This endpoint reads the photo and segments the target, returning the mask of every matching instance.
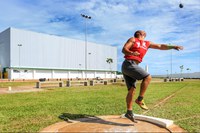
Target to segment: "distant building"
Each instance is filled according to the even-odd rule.
[[[90,42],[87,42],[87,51],[85,48],[85,41],[67,38],[63,37],[28,31],[13,28],[9,28],[4,31],[0,33],[0,69],[7,73],[9,79],[29,79],[50,78],[54,79],[55,78],[94,78],[98,77],[103,78],[115,78],[117,69],[117,47],[110,46],[106,45],[102,45]],[[113,63],[106,63],[107,58],[113,58]]]
[[[200,79],[200,72],[195,72],[193,73],[185,73],[179,74],[181,73],[177,74],[173,74],[169,76],[167,75],[154,75],[151,77],[165,77],[178,78],[187,78]]]

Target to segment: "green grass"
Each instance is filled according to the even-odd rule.
[[[24,81],[20,82],[14,82],[10,81],[12,82],[4,82],[0,83],[0,90],[2,88],[6,88],[10,86],[11,87],[23,86],[32,85],[34,86],[35,84],[35,82],[22,82]]]
[[[27,131],[32,132],[36,132],[48,126],[57,122],[62,121],[58,118],[61,114],[65,113],[69,118],[73,119],[83,117],[86,115],[90,115],[94,116],[101,115],[110,115],[115,114],[119,115],[126,112],[126,106],[125,99],[127,92],[126,86],[120,85],[110,85],[106,86],[80,87],[46,89],[46,91],[38,92],[25,93],[5,94],[0,95],[0,132],[6,132],[11,131],[20,132]],[[200,91],[200,84],[199,80],[197,81],[176,82],[172,83],[151,83],[147,91],[145,99],[146,104],[149,106],[150,110],[146,115],[170,119],[174,120],[176,124],[182,127],[190,132],[200,132],[200,99],[199,95]],[[167,101],[161,105],[156,108],[153,107],[163,99],[175,93],[177,93]],[[134,104],[133,109],[135,113],[142,114],[143,112],[139,107]],[[139,89],[139,83],[137,86],[137,96]],[[22,83],[17,85],[24,85]]]
[[[199,81],[195,82],[194,81],[192,82],[186,82],[186,84],[176,92],[175,96],[173,97],[169,100],[163,105],[157,108],[152,109],[148,114],[148,115],[161,117],[174,120],[174,122],[184,128],[188,131],[193,132],[200,132],[200,94],[200,83]]]

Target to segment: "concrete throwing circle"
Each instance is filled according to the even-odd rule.
[[[165,132],[180,131],[184,131],[184,130],[175,125],[173,125],[172,124],[171,129],[163,127],[160,126],[155,124],[144,121],[138,120],[138,123],[134,123],[127,119],[119,116],[115,116],[111,115],[113,116],[101,116],[95,117],[81,118],[79,119],[66,121],[57,123],[47,127],[40,131],[41,132]]]

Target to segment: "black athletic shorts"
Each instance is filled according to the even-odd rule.
[[[148,75],[149,77],[149,73],[146,72],[146,71],[136,64],[134,60],[125,60],[122,65],[122,72],[127,86],[128,90],[132,87],[136,88],[136,80],[141,80],[147,77]]]

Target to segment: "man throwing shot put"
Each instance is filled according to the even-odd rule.
[[[123,52],[125,56],[124,55],[125,60],[122,65],[122,72],[128,89],[128,93],[126,97],[127,109],[125,116],[129,119],[134,122],[134,116],[132,110],[133,98],[135,93],[136,85],[136,80],[142,80],[140,87],[140,92],[138,97],[135,101],[135,103],[139,105],[142,109],[147,110],[148,110],[148,108],[145,104],[144,99],[144,95],[149,84],[151,80],[151,78],[150,74],[143,70],[139,65],[142,61],[142,60],[146,53],[149,48],[157,49],[162,50],[167,50],[172,49],[179,50],[183,50],[182,46],[171,45],[163,44],[158,44],[148,41],[144,40],[146,36],[146,35],[145,31],[139,30],[135,32],[134,37],[129,38],[127,42],[125,43],[123,48],[122,51]]]

